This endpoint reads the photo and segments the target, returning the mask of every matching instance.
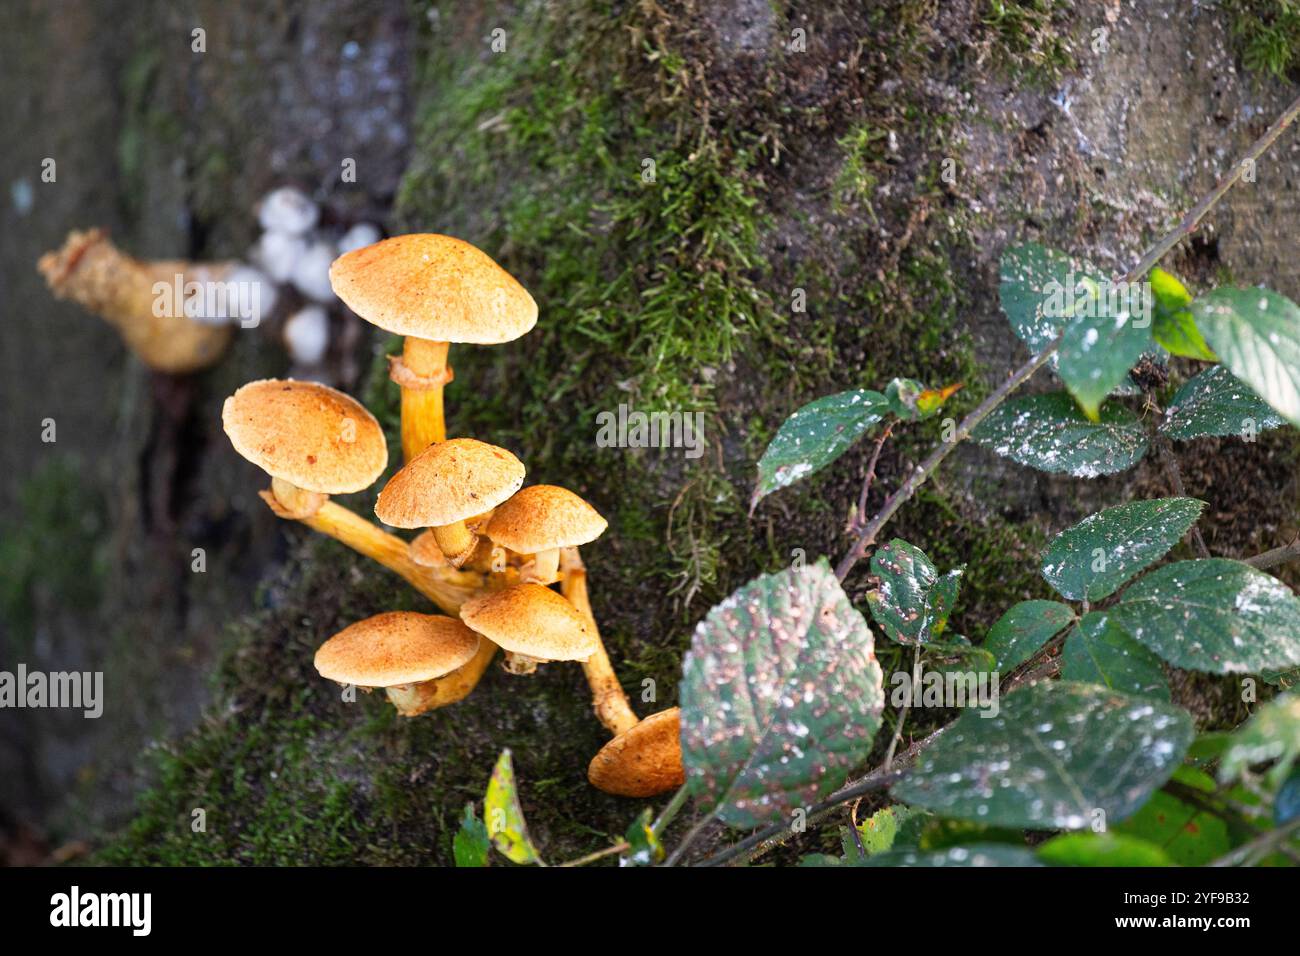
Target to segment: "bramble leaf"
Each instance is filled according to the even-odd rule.
[[[1174,439],[1186,440],[1207,436],[1244,436],[1283,426],[1286,421],[1277,414],[1247,386],[1221,365],[1216,365],[1196,375],[1181,387],[1166,410],[1160,431]]]
[[[1132,814],[1172,773],[1193,739],[1192,719],[1185,711],[1163,702],[1134,698],[1099,686],[1062,681],[1039,683],[1003,697],[999,714],[987,718],[968,710],[920,755],[913,769],[891,789],[895,798],[946,816],[994,825],[1048,829],[1079,829],[1091,825],[1098,810],[1115,822]]]
[[[1111,620],[1167,662],[1181,668],[1212,673],[1252,673],[1300,664],[1300,601],[1282,582],[1242,562],[1214,558],[1175,562],[1155,569],[1133,584],[1107,613]]]
[[[919,549],[900,539],[896,538],[877,549],[870,562],[871,572],[880,582],[876,589],[868,593],[868,604],[873,617],[888,637],[897,642],[914,645],[932,640],[942,634],[957,595],[964,569],[954,569],[941,576],[929,558]]]
[[[816,564],[758,577],[715,606],[697,627],[683,667],[681,694],[682,751],[690,791],[716,804],[716,816],[730,826],[752,828],[807,805],[835,788],[869,755],[884,703],[881,670],[875,658],[872,634],[824,560]]]
[[[1097,684],[1138,697],[1148,697],[1164,701],[1170,700],[1171,692],[1160,660],[1149,650],[1135,641],[1121,628],[1110,622],[1105,613],[1093,612],[1083,616],[1066,640],[1062,654],[1061,679]]]
[[[795,411],[782,425],[758,462],[758,479],[751,503],[751,513],[763,497],[810,475],[836,460],[889,411],[889,402],[880,392],[859,389],[837,393],[816,400]]]
[[[1006,672],[1023,663],[1074,620],[1074,611],[1067,605],[1055,601],[1031,600],[1018,603],[1007,610],[992,627],[981,646],[995,655],[999,671]]]
[[[1189,498],[1162,498],[1119,505],[1088,516],[1053,539],[1043,555],[1041,570],[1044,578],[1067,599],[1096,601],[1113,593],[1129,580],[1166,554],[1196,522],[1204,506],[1204,502]]]
[[[1292,424],[1300,425],[1300,307],[1280,294],[1264,289],[1219,288],[1194,301],[1191,309],[1197,325],[1224,365],[1239,379],[1247,384],[1269,405]]]
[[[1097,290],[1097,294],[1085,311],[1066,326],[1059,349],[1057,372],[1089,420],[1097,422],[1101,402],[1128,379],[1129,370],[1152,345],[1151,322],[1149,316],[1136,315],[1130,303],[1113,301],[1116,285],[1106,282]]]
[[[1004,402],[973,430],[971,438],[980,445],[1021,464],[1051,473],[1067,473],[1077,477],[1090,478],[1124,471],[1138,462],[1147,451],[1147,439],[1140,423],[1128,409],[1114,405],[1101,409],[1098,422],[1090,422],[1066,393],[1052,393],[1017,397]]]

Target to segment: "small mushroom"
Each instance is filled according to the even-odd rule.
[[[641,798],[650,797],[677,789],[686,781],[680,743],[680,709],[673,707],[651,715],[608,742],[591,761],[588,770],[589,783],[601,790],[614,795]]]
[[[559,569],[560,549],[590,543],[607,529],[607,522],[591,505],[573,492],[558,486],[542,484],[524,488],[498,507],[486,527],[486,534],[495,543],[520,554],[533,555],[533,559],[522,567],[520,580],[548,585],[560,580]]]
[[[37,265],[56,297],[73,300],[114,326],[130,350],[152,369],[171,374],[191,373],[215,365],[227,347],[233,332],[229,314],[205,315],[184,297],[187,283],[226,283],[239,265],[234,262],[197,263],[182,261],[142,261],[129,256],[117,249],[100,229],[70,232],[62,249],[44,254]],[[181,301],[177,301],[176,289],[181,291]]]
[[[318,649],[314,659],[315,667],[323,677],[343,684],[367,688],[384,688],[390,701],[402,716],[416,716],[439,705],[439,679],[473,661],[480,645],[480,637],[460,621],[451,617],[410,612],[385,612],[352,624],[333,636]]]
[[[599,645],[586,620],[571,604],[553,590],[534,583],[523,583],[473,598],[461,606],[461,619],[472,629],[502,648],[506,653],[505,669],[513,674],[531,674],[539,664],[554,661],[585,660],[596,651]]]
[[[393,476],[379,494],[374,513],[386,524],[403,529],[432,528],[437,544],[452,566],[460,568],[473,556],[479,538],[466,526],[466,521],[502,503],[517,491],[523,480],[526,469],[516,457],[504,449],[474,439],[458,438],[432,445],[415,456]]]
[[[328,500],[329,495],[358,492],[370,486],[387,466],[387,450],[381,427],[364,406],[340,391],[315,383],[273,379],[247,383],[226,400],[222,411],[223,427],[236,451],[272,476],[272,490],[260,494],[279,517],[299,521],[339,541],[398,573],[449,614],[457,614],[460,604],[482,585],[481,575],[422,567],[411,560],[406,543],[351,511]]]
[[[681,786],[685,779],[679,736],[679,708],[670,708],[638,721],[624,692],[601,641],[588,596],[585,569],[576,548],[566,548],[564,553],[562,587],[563,595],[587,620],[597,643],[597,649],[582,666],[593,695],[593,707],[599,719],[614,736],[591,761],[588,771],[589,782],[602,791],[616,795],[641,798],[654,796]]]
[[[413,234],[389,238],[338,257],[329,270],[334,293],[360,317],[384,330],[405,337],[403,355],[391,360],[390,376],[401,388],[402,447],[407,462],[433,443],[446,440],[442,389],[453,377],[446,360],[450,343],[503,344],[531,331],[537,320],[537,304],[523,287],[486,254],[462,240],[435,234]]]

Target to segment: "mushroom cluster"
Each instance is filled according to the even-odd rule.
[[[570,490],[544,483],[525,487],[526,466],[509,451],[469,437],[446,439],[443,388],[453,377],[447,360],[450,343],[503,344],[528,333],[537,321],[537,305],[523,287],[486,254],[461,240],[432,233],[393,237],[346,253],[332,263],[329,273],[334,293],[362,318],[405,339],[402,355],[391,360],[390,377],[400,388],[403,464],[378,493],[374,513],[385,526],[420,532],[409,542],[330,500],[330,496],[365,491],[387,469],[388,452],[380,424],[358,401],[325,385],[289,380],[263,380],[245,385],[225,402],[222,423],[236,451],[271,475],[271,487],[261,495],[275,514],[325,533],[399,574],[443,610],[442,616],[389,611],[350,625],[320,646],[314,662],[322,676],[348,686],[383,689],[400,714],[411,717],[460,700],[472,691],[500,647],[508,673],[527,675],[549,662],[580,661],[592,692],[594,713],[613,736],[587,769],[590,783],[609,793],[646,798],[684,783],[676,708],[638,719],[604,649],[591,608],[579,547],[598,539],[608,524],[591,505]]]

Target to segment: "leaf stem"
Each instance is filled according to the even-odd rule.
[[[687,785],[683,784],[674,794],[650,828],[657,837],[662,838],[662,834],[675,818],[689,796]]]

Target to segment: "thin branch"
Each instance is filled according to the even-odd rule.
[[[859,532],[862,527],[862,523],[866,520],[868,496],[876,474],[876,470],[883,446],[890,436],[895,423],[891,420],[885,427],[875,441],[873,451],[865,475],[859,498],[858,506],[848,529],[849,533]]]
[[[665,862],[663,866],[672,867],[681,859],[691,845],[701,833],[715,818],[714,812],[710,811],[693,826]]]
[[[1300,557],[1300,535],[1290,543],[1245,559],[1246,563],[1260,570],[1264,570]]]
[[[1181,470],[1168,438],[1160,435],[1155,441],[1158,455],[1169,479],[1174,495],[1181,498],[1187,497],[1186,490],[1182,479]],[[1205,542],[1200,527],[1194,524],[1191,529],[1193,541],[1201,558],[1210,558],[1211,554]]]
[[[1020,367],[961,422],[951,440],[940,443],[923,463],[886,501],[881,510],[864,528],[852,547],[836,567],[836,577],[842,582],[873,543],[885,524],[934,472],[956,445],[967,438],[973,429],[1053,355],[1059,347],[1062,335],[1058,336]],[[1187,213],[1177,226],[1157,241],[1119,281],[1132,282],[1144,276],[1179,242],[1196,230],[1201,221],[1218,202],[1242,177],[1300,114],[1300,98],[1297,98],[1229,171],[1218,184]]]
[[[579,867],[611,855],[623,852],[631,848],[627,841],[618,843],[576,859],[558,865],[563,868]]]
[[[1274,123],[1247,151],[1215,188],[1193,207],[1175,229],[1150,248],[1126,278],[1131,281],[1146,274],[1182,239],[1196,230],[1202,220],[1217,203],[1273,144],[1281,134],[1300,114],[1300,98],[1297,98]]]

